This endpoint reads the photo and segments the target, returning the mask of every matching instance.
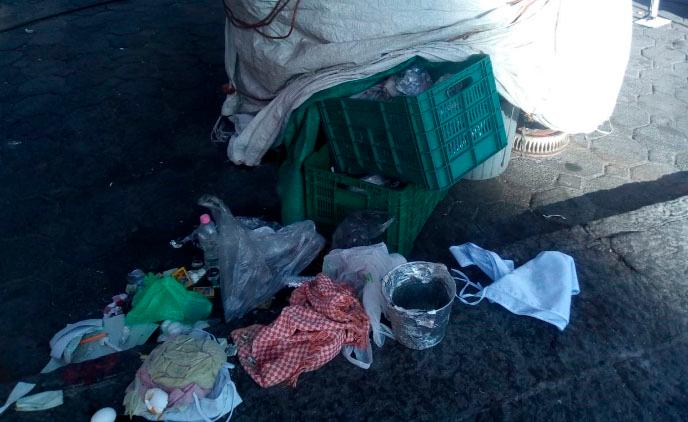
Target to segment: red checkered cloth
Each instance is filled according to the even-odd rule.
[[[269,326],[255,325],[235,330],[230,335],[237,346],[239,359],[243,367],[260,386],[267,387],[285,382],[294,387],[301,373],[317,369],[333,359],[346,344],[363,349],[368,347],[369,320],[354,292],[348,285],[334,282],[323,274],[319,274],[315,279],[300,286],[290,296],[290,306],[285,307],[279,317]]]

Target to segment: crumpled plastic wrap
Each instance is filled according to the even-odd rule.
[[[444,264],[417,261],[400,265],[384,276],[382,283],[382,293],[385,304],[385,315],[391,322],[392,330],[397,341],[409,348],[420,350],[429,348],[439,343],[444,337],[451,312],[452,305],[456,292],[456,285]]]
[[[199,205],[206,207],[210,210],[218,230],[219,238],[218,242],[221,283],[221,293],[225,320],[229,321],[240,317],[268,299],[285,286],[289,276],[297,275],[307,267],[325,246],[325,239],[317,233],[314,223],[309,220],[298,222],[284,227],[276,231],[269,227],[261,227],[250,231],[234,217],[229,209],[219,198],[209,195],[205,195],[199,199]]]

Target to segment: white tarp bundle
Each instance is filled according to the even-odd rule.
[[[546,126],[569,133],[590,132],[611,115],[622,81],[630,50],[632,17],[631,0],[375,0],[343,0],[333,1],[311,0],[226,0],[226,9],[233,19],[226,24],[226,68],[231,81],[241,94],[230,95],[222,108],[224,115],[261,110],[256,117],[228,146],[228,155],[234,163],[257,165],[265,152],[273,145],[290,113],[316,92],[347,81],[364,78],[392,67],[415,55],[434,61],[460,61],[472,53],[490,54],[499,94]],[[241,27],[262,21],[284,5],[269,25],[254,29]],[[290,35],[282,40],[265,37],[286,35],[291,30]]]

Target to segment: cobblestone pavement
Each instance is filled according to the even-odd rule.
[[[240,420],[295,419],[452,420],[460,419],[503,420],[688,420],[688,286],[684,278],[688,270],[688,31],[684,1],[662,1],[674,24],[660,29],[635,28],[630,64],[608,134],[577,135],[562,155],[540,160],[515,155],[504,175],[488,181],[459,183],[438,207],[418,239],[412,258],[452,263],[446,247],[469,240],[493,249],[522,263],[544,249],[562,250],[576,259],[582,291],[573,301],[571,325],[562,333],[536,320],[513,315],[493,304],[455,305],[446,339],[428,351],[411,351],[393,343],[376,352],[374,365],[369,371],[356,370],[339,357],[318,371],[304,375],[296,388],[259,389],[240,368],[232,372],[244,401],[235,414]],[[98,315],[110,296],[121,291],[127,270],[169,268],[185,258],[166,243],[191,228],[198,211],[193,205],[202,192],[216,193],[238,214],[278,217],[274,164],[242,169],[226,163],[222,149],[208,143],[208,133],[223,99],[218,87],[224,82],[222,9],[217,2],[172,0],[118,1],[86,9],[86,1],[8,1],[0,5],[0,295],[4,340],[0,345],[0,397],[5,397],[17,379],[36,380],[42,389],[65,388],[65,405],[46,413],[2,415],[13,420],[83,420],[102,405],[118,406],[140,360],[134,350],[43,377],[35,375],[48,360],[48,338],[67,323]],[[217,330],[219,335],[253,320],[274,318],[274,308]],[[81,10],[3,32],[20,22],[69,9]]]

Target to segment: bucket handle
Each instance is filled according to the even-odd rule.
[[[455,269],[451,269],[452,273],[454,273],[453,278],[456,283],[460,281],[465,283],[462,289],[456,294],[456,298],[465,304],[470,305],[476,305],[484,299],[485,295],[485,289],[479,282],[475,283],[471,282],[469,278],[464,273],[460,271]],[[469,286],[474,288],[478,291],[475,293],[466,293],[465,291]],[[466,300],[469,298],[479,298],[473,301]]]

